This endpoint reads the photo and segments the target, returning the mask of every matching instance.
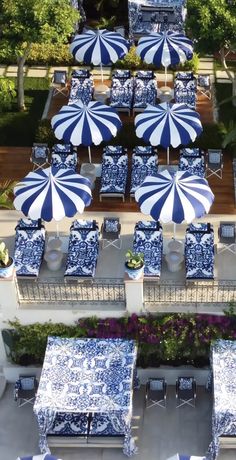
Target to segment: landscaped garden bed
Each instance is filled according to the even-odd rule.
[[[55,324],[48,322],[43,324],[37,323],[22,326],[18,320],[10,321],[8,330],[9,336],[8,345],[12,362],[23,365],[42,364],[48,336],[101,338],[124,338],[138,340],[138,367],[157,367],[164,364],[175,366],[190,364],[200,368],[209,364],[209,354],[211,342],[219,338],[236,340],[236,316],[192,315],[176,314],[156,316],[138,316],[133,314],[131,317],[102,319],[94,317],[79,320],[75,325],[67,325],[60,323]]]

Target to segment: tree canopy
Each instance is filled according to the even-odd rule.
[[[23,108],[24,104],[23,77],[23,67],[30,49],[31,43],[58,43],[58,45],[67,42],[74,31],[79,18],[79,14],[77,10],[71,6],[70,0],[0,0],[0,35],[1,47],[10,47],[12,50],[12,55],[15,56],[18,67],[18,102],[19,108]]]

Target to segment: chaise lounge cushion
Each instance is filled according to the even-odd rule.
[[[39,271],[43,258],[44,251],[45,247],[45,229],[43,228],[39,229],[34,227],[28,227],[22,228],[16,227],[15,247],[14,252],[14,262],[17,276],[27,276],[38,277]]]
[[[159,223],[160,222],[151,221],[149,222],[138,222],[135,227],[134,237],[133,248],[135,252],[142,252],[144,255],[144,276],[153,277],[160,277],[161,271],[162,258],[163,246],[163,241],[162,228]]]
[[[104,194],[109,193],[115,194],[124,195],[126,186],[128,169],[128,158],[127,154],[113,155],[103,154],[102,165],[100,194]]]
[[[200,224],[197,226],[193,224],[189,228],[186,233],[185,242],[185,255],[186,277],[188,279],[214,279],[214,233],[212,227],[209,228],[209,224]]]
[[[131,182],[130,194],[134,194],[137,189],[143,182],[146,177],[146,176],[150,175],[155,176],[158,172],[158,159],[157,155],[151,155],[147,154],[147,155],[142,154],[140,155],[134,154],[133,153],[132,158]]]

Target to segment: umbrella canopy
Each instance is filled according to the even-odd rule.
[[[98,145],[103,141],[109,141],[114,136],[116,136],[118,130],[121,128],[122,124],[118,114],[114,109],[99,102],[93,101],[85,105],[80,100],[78,103],[65,106],[61,108],[57,115],[53,116],[51,122],[56,137],[77,146],[82,145],[90,147],[93,144]],[[89,160],[91,163],[91,158],[90,149],[89,150]]]
[[[181,33],[169,31],[166,31],[161,33],[152,33],[139,39],[137,48],[136,53],[140,56],[142,60],[149,64],[153,64],[159,67],[162,65],[166,68],[170,65],[175,65],[182,63],[193,58],[193,45],[190,39]]]
[[[186,145],[195,140],[198,135],[200,135],[203,129],[200,119],[200,115],[194,110],[184,104],[170,104],[165,102],[155,106],[148,104],[146,108],[142,113],[137,115],[134,120],[135,124],[137,137],[142,138],[147,142],[149,142],[154,146],[160,145],[168,149],[167,152],[168,164],[169,162],[169,146],[177,147],[180,145]]]
[[[65,217],[72,217],[78,212],[83,213],[85,207],[91,203],[91,196],[90,181],[82,176],[69,169],[49,168],[39,170],[30,172],[14,189],[15,198],[14,205],[17,210],[21,210],[24,214],[32,219],[36,219],[41,218],[48,222],[54,219],[58,222]]]
[[[166,170],[154,176],[147,176],[144,181],[135,193],[135,200],[139,203],[142,213],[149,215],[155,220],[159,220],[164,223],[172,222],[179,223],[186,221],[188,224],[196,218],[199,218],[208,213],[213,202],[214,196],[206,180],[195,175],[192,175],[185,171],[177,171],[174,175]]]
[[[87,64],[101,65],[101,72],[102,70],[102,64],[107,65],[115,62],[119,59],[122,59],[128,52],[130,45],[128,41],[118,32],[112,32],[105,29],[101,30],[97,29],[98,30],[89,30],[84,33],[75,36],[70,46],[70,50],[77,61]],[[103,79],[103,73],[102,75],[102,81]]]

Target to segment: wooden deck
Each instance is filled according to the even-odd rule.
[[[225,154],[224,157],[223,180],[213,176],[209,179],[209,183],[215,196],[215,200],[211,210],[211,214],[236,214],[232,163],[231,157]],[[30,161],[30,147],[0,147],[0,181],[7,179],[18,181],[24,177],[32,168],[32,164]],[[137,212],[139,209],[135,201],[130,202],[129,193],[127,192],[124,204],[119,198],[104,198],[102,202],[99,201],[99,177],[96,181],[95,189],[93,192],[93,202],[87,210],[92,211],[102,211],[106,212],[111,211],[118,212],[122,211],[127,212],[132,211]],[[210,100],[201,95],[198,99],[197,109],[199,112],[203,123],[213,123],[213,108]],[[67,98],[59,95],[52,99],[48,114],[48,118],[50,118],[59,111],[60,107],[67,103]],[[80,165],[85,162],[88,163],[88,153],[86,148],[82,147],[78,147],[78,156]],[[94,163],[101,163],[101,159],[102,149],[98,147],[91,147],[92,157]],[[170,157],[171,163],[178,164],[179,150],[170,150]],[[159,164],[166,164],[166,151],[158,149]],[[128,192],[130,188],[131,149],[129,152],[129,176],[127,187]],[[124,124],[130,118],[122,112],[121,117]],[[103,82],[109,85],[109,81]]]

